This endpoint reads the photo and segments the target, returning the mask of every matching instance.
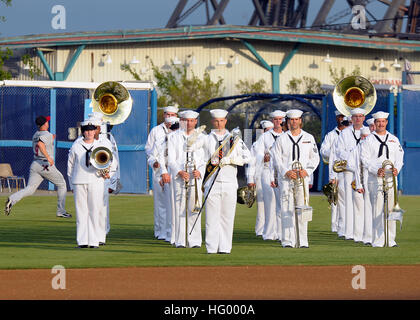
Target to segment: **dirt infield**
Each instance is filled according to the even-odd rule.
[[[241,300],[328,299],[398,299],[411,300],[420,298],[420,265],[408,266],[364,266],[365,272],[353,269],[354,266],[282,266],[206,267],[156,267],[101,269],[70,269],[53,273],[51,269],[29,270],[0,270],[0,300],[7,300],[103,300],[223,300]],[[362,286],[365,282],[366,289],[353,289],[352,284]],[[53,289],[53,283],[62,285],[66,289]],[[58,277],[65,280],[57,281]]]

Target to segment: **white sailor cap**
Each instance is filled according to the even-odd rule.
[[[366,122],[369,126],[373,124],[374,124],[374,120],[376,119],[372,118],[369,118],[371,119],[366,120]]]
[[[179,122],[179,118],[175,117],[169,117],[165,118],[165,123],[173,124],[177,122]]]
[[[210,115],[211,113],[212,118],[225,118],[227,116],[228,112],[228,111],[221,109],[212,109],[214,110],[210,110]]]
[[[166,106],[168,107],[164,107],[163,110],[165,113],[168,112],[174,113],[178,113],[178,107],[174,106]]]
[[[196,119],[199,115],[199,113],[195,111],[191,110],[186,110],[178,113],[180,118],[189,119]]]
[[[89,126],[87,125],[96,126],[94,127],[99,126],[101,125],[101,122],[94,118],[89,118],[80,123],[80,126]]]
[[[286,113],[287,118],[293,119],[296,118],[300,118],[302,116],[303,112],[303,111],[296,109],[290,109],[292,110],[288,110]]]
[[[286,112],[280,110],[276,110],[272,112],[268,115],[272,118],[277,117],[283,117],[283,119],[286,115]]]
[[[338,115],[346,116],[338,110],[335,110],[335,116],[340,116]]]
[[[360,108],[356,108],[354,109],[353,109],[350,111],[351,115],[355,115],[360,114],[365,115],[366,113],[366,111],[364,109]]]
[[[272,127],[274,127],[274,125],[271,121],[267,120],[262,120],[260,123],[261,127],[264,129]]]
[[[380,111],[378,112],[377,112],[371,116],[376,120],[377,119],[387,119],[389,115],[389,113]]]
[[[365,127],[361,128],[360,134],[363,135],[369,135],[371,132],[369,128],[368,127]]]

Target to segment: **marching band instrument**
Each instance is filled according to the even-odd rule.
[[[312,217],[312,207],[308,206],[305,182],[303,177],[300,175],[300,171],[303,170],[303,165],[298,161],[292,162],[292,168],[291,170],[295,172],[297,176],[294,180],[293,187],[293,194],[295,211],[294,213],[296,233],[296,247],[299,248],[300,246],[299,228],[299,224],[298,215],[301,215],[301,219],[303,219],[307,221],[311,221]],[[297,194],[300,187],[304,188],[303,189],[304,205],[297,205]]]
[[[108,175],[109,171],[113,158],[112,151],[107,148],[103,146],[93,149],[93,150],[90,156],[90,162],[92,166],[99,170],[97,172],[98,176],[104,177],[107,173]]]
[[[333,171],[337,173],[343,172],[346,171],[347,163],[347,161],[345,160],[335,160],[333,166]]]
[[[328,202],[330,206],[330,208],[332,204],[337,205],[338,197],[338,188],[337,181],[335,182],[329,182],[329,183],[324,185],[322,189],[323,193],[326,195]]]
[[[388,221],[394,219],[390,219],[390,214],[397,215],[402,215],[405,211],[400,208],[398,201],[398,194],[396,182],[396,177],[393,173],[395,167],[392,162],[393,161],[388,160],[384,160],[382,164],[382,169],[384,169],[383,186],[382,184],[384,199],[384,210],[383,208],[384,216],[384,225],[385,247],[389,247],[389,230]],[[390,213],[389,211],[388,205],[388,191],[393,187],[394,195],[394,205]],[[392,175],[392,186],[387,180],[387,171]]]
[[[365,110],[365,116],[374,108],[377,98],[376,91],[372,83],[364,77],[358,76],[351,76],[341,79],[333,90],[333,100],[337,110],[346,116],[350,116],[352,109],[359,108]]]
[[[122,84],[114,81],[110,81],[100,84],[94,91],[92,98],[92,108],[94,112],[98,112],[103,114],[103,121],[113,125],[119,124],[125,121],[131,112],[133,102],[129,92]]]
[[[238,203],[247,205],[248,209],[252,207],[256,199],[256,188],[254,187],[245,186],[240,188],[237,191],[237,201]]]

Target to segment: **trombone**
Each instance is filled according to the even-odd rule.
[[[383,189],[384,203],[384,207],[383,211],[384,215],[384,227],[385,247],[389,247],[389,224],[388,224],[390,216],[388,205],[389,205],[388,194],[389,191],[392,187],[394,191],[394,204],[391,213],[401,215],[405,212],[400,206],[398,200],[398,194],[396,182],[396,177],[393,173],[395,167],[391,160],[384,160],[382,164],[382,169],[384,169],[383,186],[382,184]],[[386,172],[391,172],[392,176],[392,186],[387,180]]]
[[[307,221],[311,221],[312,211],[312,207],[308,206],[308,202],[305,183],[304,178],[300,175],[300,171],[303,170],[303,165],[298,161],[292,162],[292,171],[296,172],[297,177],[293,182],[293,188],[294,208],[295,208],[294,212],[294,216],[296,232],[296,247],[299,248],[300,246],[299,223],[298,215],[301,214],[301,219],[305,218]],[[298,188],[302,187],[303,189],[304,205],[297,205]]]

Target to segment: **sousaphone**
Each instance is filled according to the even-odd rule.
[[[360,108],[364,110],[366,115],[374,108],[377,98],[376,91],[372,83],[364,77],[358,76],[351,76],[341,79],[333,90],[333,99],[336,109],[346,116],[350,116],[352,109]]]
[[[129,91],[120,83],[113,81],[108,81],[99,85],[94,91],[92,99],[92,108],[94,112],[99,112],[103,114],[103,121],[112,125],[116,125],[124,122],[130,114],[131,112],[133,102]]]

